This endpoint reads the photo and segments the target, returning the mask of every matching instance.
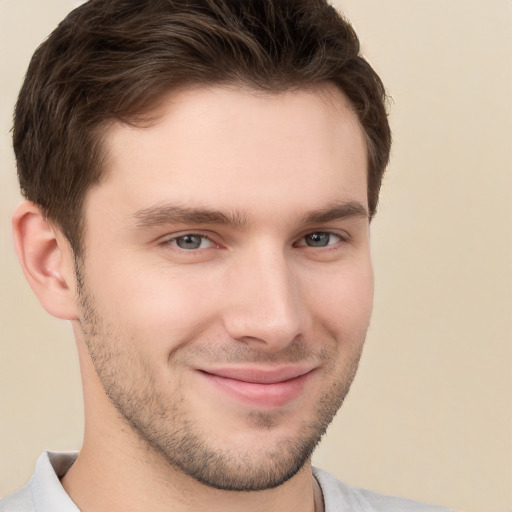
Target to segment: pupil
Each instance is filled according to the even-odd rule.
[[[327,233],[314,233],[309,235],[308,235],[306,239],[308,245],[316,247],[324,247],[328,245],[330,235]]]
[[[179,247],[183,249],[196,249],[200,247],[202,238],[197,235],[186,235],[176,239],[176,242]]]

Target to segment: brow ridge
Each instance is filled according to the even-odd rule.
[[[308,212],[303,218],[303,224],[309,224],[324,223],[346,218],[358,217],[362,218],[369,219],[369,214],[367,208],[361,203],[357,201],[339,201],[319,210]]]
[[[189,207],[182,205],[169,205],[156,205],[137,211],[133,216],[136,228],[142,229],[167,224],[192,224],[225,225],[240,229],[246,227],[248,223],[246,215],[241,211],[226,212],[206,207]],[[305,214],[301,220],[304,225],[324,223],[346,218],[357,217],[369,219],[368,211],[364,205],[356,201],[339,201],[318,210],[314,210]]]
[[[247,223],[245,215],[240,212],[224,212],[207,208],[203,208],[189,207],[181,205],[155,205],[138,211],[133,215],[136,228],[146,228],[166,224],[176,224],[180,223],[187,224],[213,224],[226,225],[238,228],[243,228]]]

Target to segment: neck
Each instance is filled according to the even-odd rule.
[[[91,443],[86,438],[83,448],[74,464],[62,480],[63,487],[82,512],[105,512],[113,510],[122,510],[126,512],[149,510],[153,512],[165,512],[172,510],[178,512],[193,512],[201,510],[208,510],[212,512],[238,512],[242,510],[249,512],[319,512],[323,511],[322,493],[312,473],[311,465],[309,461],[295,476],[277,488],[260,491],[243,492],[225,491],[208,487],[200,483],[163,461],[159,455],[148,451],[134,451],[121,447],[116,443],[100,446],[101,443]]]

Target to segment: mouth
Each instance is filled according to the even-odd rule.
[[[230,398],[250,407],[269,409],[281,407],[299,398],[303,392],[307,382],[313,375],[316,367],[308,366],[282,366],[269,368],[261,367],[229,367],[198,370],[199,375],[206,380],[219,391]]]

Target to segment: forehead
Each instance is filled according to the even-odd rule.
[[[89,195],[113,202],[120,199],[126,212],[162,202],[214,204],[242,210],[268,207],[286,202],[309,204],[311,208],[322,207],[314,202],[326,195],[333,201],[357,199],[366,205],[366,147],[363,132],[356,116],[344,95],[334,86],[325,85],[321,87],[271,94],[238,87],[207,87],[184,90],[173,93],[162,102],[152,123],[140,128],[119,123],[111,125],[105,135],[106,154],[104,179]]]

